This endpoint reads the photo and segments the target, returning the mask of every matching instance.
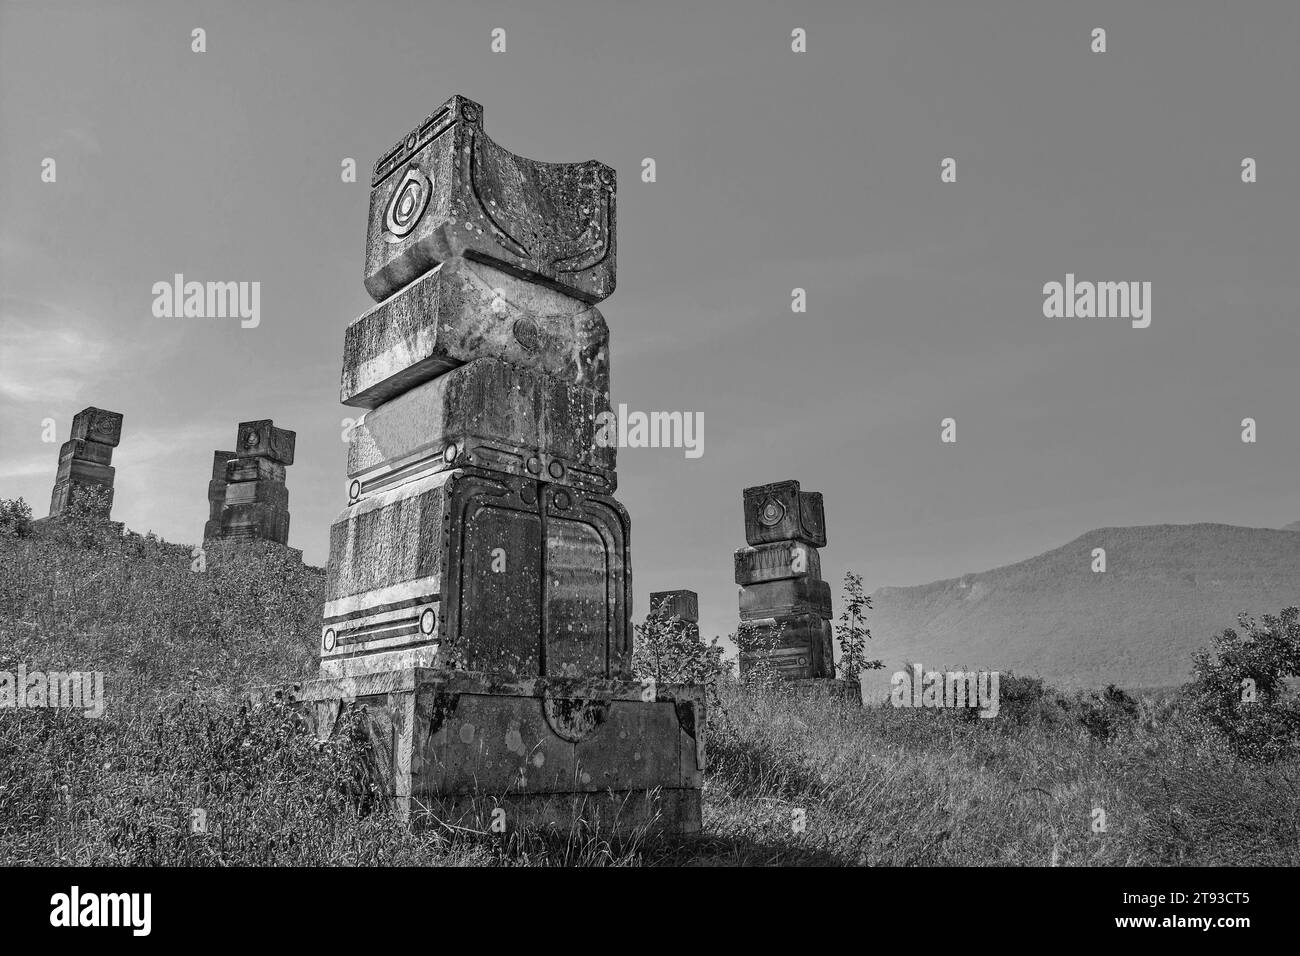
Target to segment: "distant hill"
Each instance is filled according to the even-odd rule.
[[[1300,599],[1300,521],[1280,530],[1241,527],[1218,524],[1163,525],[1093,530],[1060,548],[1012,565],[920,586],[880,588],[873,595],[871,656],[885,660],[885,671],[863,676],[871,697],[888,690],[889,676],[911,660],[933,669],[955,666],[1037,675],[1064,689],[1115,684],[1129,688],[1167,686],[1183,682],[1190,675],[1190,654],[1234,622],[1239,611],[1274,613]],[[1093,548],[1106,549],[1106,572],[1091,571]]]

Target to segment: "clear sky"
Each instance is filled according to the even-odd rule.
[[[704,456],[689,460],[677,448],[620,451],[618,496],[630,510],[638,619],[652,589],[697,589],[705,634],[730,632],[737,616],[731,552],[743,542],[741,488],[792,477],[827,498],[826,578],[860,570],[868,586],[917,584],[1030,557],[1096,526],[1206,521],[1277,527],[1300,518],[1300,378],[1296,374],[1300,232],[1300,4],[1270,3],[738,2],[204,2],[0,3],[0,497],[24,496],[45,514],[59,445],[41,443],[41,420],[55,417],[61,443],[74,412],[91,403],[125,413],[113,517],[180,542],[201,537],[212,450],[231,446],[237,421],[269,417],[298,433],[297,461],[289,470],[292,545],[324,564],[329,523],[346,502],[338,392],[344,326],[371,303],[362,285],[369,165],[454,91],[483,103],[487,133],[513,152],[549,162],[599,159],[618,169],[619,290],[601,306],[611,331],[614,400],[635,409],[704,413]],[[1152,282],[1152,326],[1135,330],[1123,319],[1045,319],[1042,286],[1070,273],[1087,280]],[[261,322],[153,317],[151,286],[178,273],[197,281],[260,281]],[[1240,442],[1241,419],[1257,419],[1259,443]],[[957,419],[957,443],[940,443],[940,420]],[[1258,183],[1241,183],[1242,158],[1258,160]],[[808,312],[791,313],[791,288],[807,289]],[[341,183],[340,162],[355,157],[359,182]],[[1107,52],[1090,52],[1092,28],[1107,29]],[[642,158],[656,159],[657,183],[640,182]],[[190,52],[193,28],[206,29],[207,53]],[[807,53],[790,51],[793,28],[807,30]],[[957,159],[956,183],[939,181],[944,158]],[[489,50],[494,27],[506,30],[506,53]],[[43,158],[56,159],[57,182],[41,182]]]

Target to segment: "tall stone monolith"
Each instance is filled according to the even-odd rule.
[[[507,827],[531,820],[570,826],[576,815],[616,830],[648,823],[681,833],[699,829],[705,703],[699,687],[648,687],[632,679],[630,521],[615,492],[615,450],[596,442],[596,418],[609,408],[609,331],[597,306],[615,287],[615,174],[602,163],[540,163],[512,154],[486,137],[481,106],[459,95],[448,100],[382,155],[372,173],[364,287],[378,303],[348,325],[344,337],[341,402],[366,411],[351,433],[344,508],[331,528],[319,678],[297,691],[321,734],[330,732],[342,707],[363,703],[393,804],[404,814],[425,807],[442,822],[487,829],[495,806],[505,807]]]

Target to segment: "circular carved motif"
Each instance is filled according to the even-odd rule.
[[[328,652],[334,650],[336,643],[336,637],[334,629],[329,628],[325,630],[323,637],[323,644],[324,650]]]
[[[392,240],[404,238],[414,229],[427,207],[431,196],[433,185],[432,180],[417,167],[413,165],[408,169],[394,191],[385,214],[385,227]]]
[[[437,617],[436,611],[432,608],[426,608],[421,614],[419,620],[419,627],[421,632],[426,635],[431,635],[436,627]]]
[[[785,516],[786,509],[779,501],[769,498],[760,504],[758,512],[759,523],[765,527],[771,528],[779,524]]]

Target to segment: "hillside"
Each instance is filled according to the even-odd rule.
[[[920,586],[879,588],[873,595],[871,656],[884,660],[886,667],[870,680],[870,692],[887,691],[889,676],[909,660],[928,667],[957,666],[1039,675],[1057,686],[1076,688],[1114,683],[1129,688],[1166,686],[1182,682],[1190,672],[1190,654],[1245,611],[1258,615],[1300,602],[1300,536],[1293,531],[1208,524],[1099,528],[1062,547],[1012,565]],[[1091,571],[1093,548],[1106,549],[1106,572]]]

